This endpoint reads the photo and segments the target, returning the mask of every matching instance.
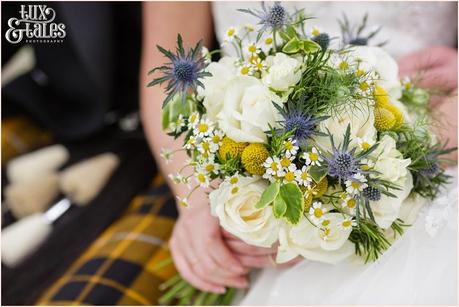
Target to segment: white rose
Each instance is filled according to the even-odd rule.
[[[278,91],[284,91],[288,90],[290,86],[297,84],[301,78],[301,61],[295,58],[289,56],[283,53],[278,53],[274,56],[268,56],[266,60],[268,68],[269,66],[268,72],[263,78],[262,80],[265,85]]]
[[[239,177],[239,181],[237,185],[238,189],[237,193],[231,193],[234,186],[227,182],[223,182],[218,189],[211,192],[209,196],[212,214],[218,217],[221,225],[224,229],[249,244],[262,247],[270,247],[278,238],[279,227],[278,220],[274,217],[270,206],[263,209],[256,209],[255,205],[268,185],[266,181],[258,177]]]
[[[222,57],[219,62],[213,62],[209,64],[206,70],[212,74],[212,76],[203,78],[202,81],[204,88],[198,87],[198,95],[204,98],[203,104],[207,111],[207,116],[211,121],[216,121],[216,117],[223,107],[223,101],[222,99],[225,93],[226,88],[230,80],[232,80],[236,75],[237,70],[234,63],[236,59],[231,57]]]
[[[282,263],[289,261],[299,255],[310,260],[334,264],[339,262],[354,254],[355,247],[348,239],[351,232],[351,228],[347,229],[343,229],[339,226],[344,219],[340,213],[329,213],[323,217],[330,220],[329,229],[329,236],[325,238],[322,230],[314,226],[306,219],[302,219],[298,225],[292,226],[284,224],[281,228],[279,234],[279,246],[276,261]]]
[[[389,96],[393,99],[398,99],[401,95],[401,85],[399,79],[397,62],[383,49],[379,47],[361,46],[356,46],[352,48],[350,56],[354,61],[357,60],[361,61],[359,67],[367,72],[374,71],[378,74],[378,84],[389,92]]]
[[[362,105],[361,107],[350,110],[344,110],[341,112],[336,112],[334,115],[323,121],[319,125],[319,130],[324,133],[328,133],[327,128],[333,137],[336,146],[342,143],[347,126],[350,124],[351,147],[357,146],[356,142],[357,138],[369,141],[376,141],[377,132],[374,126],[374,115],[370,108]],[[320,147],[327,150],[331,150],[330,138],[328,137],[315,137],[316,141]]]
[[[255,77],[245,76],[239,76],[228,82],[224,97],[221,97],[223,102],[223,108],[217,115],[217,121],[221,130],[230,138],[237,142],[265,143],[267,140],[265,131],[269,130],[269,125],[276,127],[281,116],[272,103],[282,104],[279,97],[274,94]]]
[[[388,135],[384,135],[376,149],[371,155],[375,160],[374,170],[378,171],[380,174],[373,175],[374,177],[389,181],[396,184],[403,186],[406,177],[409,172],[407,168],[410,165],[411,161],[410,159],[403,159],[402,155],[396,148],[396,143],[394,139]]]
[[[384,229],[388,229],[396,219],[400,217],[400,209],[402,204],[409,195],[413,187],[413,181],[411,173],[407,171],[407,175],[405,177],[404,184],[401,188],[401,190],[391,190],[389,191],[397,197],[393,198],[382,194],[380,200],[376,202],[370,201],[370,206],[373,212],[377,225]]]

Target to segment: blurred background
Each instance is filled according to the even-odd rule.
[[[156,167],[144,137],[138,114],[139,78],[139,64],[141,45],[141,4],[137,2],[64,2],[2,2],[2,104],[2,305],[43,304],[68,304],[72,300],[84,304],[155,304],[159,283],[170,275],[144,268],[149,260],[164,257],[168,254],[160,246],[170,233],[176,213],[174,203],[162,178],[156,174]],[[131,226],[154,217],[155,225],[144,227],[142,240],[129,240]],[[136,285],[152,287],[145,297],[136,293]],[[27,27],[41,28],[28,35],[26,31]],[[93,282],[95,275],[101,282]]]

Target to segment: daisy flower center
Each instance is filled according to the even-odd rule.
[[[230,179],[230,183],[233,184],[237,184],[238,182],[238,178],[237,177],[233,177]]]
[[[204,183],[206,182],[206,178],[204,174],[198,174],[197,178],[200,183]]]
[[[310,153],[309,156],[310,160],[313,161],[318,161],[319,157],[320,156],[316,153]]]
[[[320,208],[315,208],[314,211],[314,216],[317,218],[319,218],[323,216],[323,210]]]
[[[198,126],[198,128],[199,132],[204,133],[208,131],[209,130],[209,126],[208,125],[204,123],[200,123]]]
[[[284,175],[286,181],[290,182],[294,180],[295,176],[293,172],[290,171],[286,173],[285,176]]]
[[[246,75],[248,74],[250,69],[249,68],[248,66],[243,66],[240,71],[242,75]]]
[[[211,172],[214,171],[215,168],[214,165],[210,164],[207,164],[205,168],[207,172]]]
[[[347,207],[351,209],[355,208],[356,206],[356,201],[355,199],[351,199],[347,201]]]
[[[291,162],[291,160],[285,157],[286,158],[282,158],[282,160],[280,162],[281,166],[287,168],[290,166]]]
[[[350,220],[346,220],[342,222],[342,226],[346,228],[350,227],[352,225],[352,221]]]
[[[278,169],[277,164],[276,162],[272,162],[270,168],[275,171],[279,170]]]

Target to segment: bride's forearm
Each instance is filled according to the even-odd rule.
[[[202,38],[205,45],[210,45],[212,34],[210,3],[170,3],[152,2],[143,4],[143,42],[140,75],[140,105],[142,124],[149,144],[158,166],[161,171],[165,176],[174,194],[183,198],[188,194],[189,190],[184,184],[177,185],[172,183],[171,179],[166,175],[177,173],[183,166],[187,156],[184,151],[176,152],[173,156],[173,163],[167,163],[161,156],[161,148],[175,150],[183,147],[183,138],[175,140],[164,133],[161,126],[161,106],[165,97],[162,87],[145,87],[152,78],[146,74],[149,70],[164,63],[166,60],[155,46],[160,45],[166,49],[175,50],[177,33],[183,35],[185,46],[193,45]]]

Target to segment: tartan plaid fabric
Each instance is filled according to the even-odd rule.
[[[174,200],[163,177],[159,176],[154,178],[152,186],[147,193],[138,196],[133,199],[127,211],[100,236],[80,257],[68,270],[65,274],[48,289],[37,302],[38,305],[158,305],[157,301],[161,294],[157,286],[176,273],[172,264],[159,269],[159,264],[169,257],[167,242],[173,228],[175,218],[177,214]]]

